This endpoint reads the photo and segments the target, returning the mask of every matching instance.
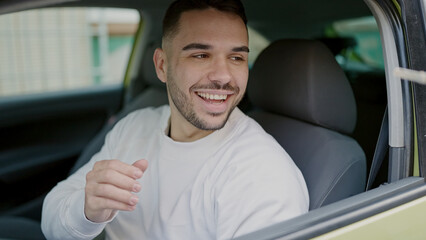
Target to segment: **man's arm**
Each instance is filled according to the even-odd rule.
[[[140,160],[130,165],[117,160],[102,160],[105,159],[111,159],[114,151],[114,147],[119,143],[120,135],[125,122],[122,121],[108,134],[104,145],[101,151],[94,156],[91,160],[74,174],[54,187],[44,200],[42,216],[42,228],[43,232],[48,239],[91,239],[99,234],[103,229],[107,222],[111,221],[119,210],[129,211],[133,210],[138,201],[137,196],[132,193],[140,191],[140,185],[137,181],[143,174],[146,169],[148,164],[146,160]]]

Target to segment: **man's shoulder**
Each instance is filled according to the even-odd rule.
[[[230,138],[230,142],[226,143],[226,147],[227,151],[238,153],[239,156],[245,156],[242,158],[236,158],[234,159],[240,161],[243,159],[262,159],[267,156],[269,160],[275,161],[275,160],[279,161],[292,162],[291,158],[278,142],[277,142],[275,138],[265,131],[260,124],[259,124],[253,119],[248,116],[243,114],[238,119],[238,120],[234,126],[232,137]]]
[[[227,142],[225,152],[223,152],[224,159],[227,159],[227,163],[222,165],[221,174],[223,180],[217,186],[223,187],[230,181],[236,181],[240,184],[254,184],[263,188],[267,186],[271,189],[279,189],[291,192],[296,192],[300,199],[307,199],[307,191],[303,176],[298,168],[289,155],[275,139],[269,134],[254,120],[247,116],[245,116],[239,120],[239,124],[232,138],[232,142]],[[282,193],[281,197],[286,198],[286,193]]]
[[[232,143],[229,146],[227,156],[231,156],[226,166],[227,173],[237,178],[240,176],[251,176],[252,179],[262,179],[266,175],[273,178],[278,182],[278,186],[287,185],[283,183],[291,182],[300,184],[302,190],[306,188],[304,181],[303,176],[291,157],[275,138],[264,130],[260,124],[248,116],[244,115],[241,119],[241,123],[233,137]],[[306,195],[306,190],[304,194]]]
[[[250,117],[246,115],[241,119],[239,126],[238,124],[238,129],[234,136],[240,144],[236,144],[236,146],[254,145],[255,146],[273,148],[277,148],[282,149],[281,145],[267,132],[263,128],[260,124]]]

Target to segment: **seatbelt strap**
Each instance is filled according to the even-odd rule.
[[[382,164],[387,152],[389,148],[389,127],[388,112],[388,108],[386,107],[383,118],[378,138],[370,170],[367,183],[366,190],[370,190],[376,177],[379,170]]]

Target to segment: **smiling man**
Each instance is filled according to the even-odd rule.
[[[122,119],[107,136],[102,150],[77,172],[56,186],[46,197],[43,208],[42,229],[48,239],[91,239],[105,229],[107,239],[230,239],[307,212],[309,204],[307,189],[302,175],[289,156],[271,136],[266,133],[256,122],[245,115],[236,107],[242,98],[246,89],[248,77],[248,36],[243,5],[238,0],[178,0],[170,6],[164,19],[162,49],[156,49],[153,57],[158,78],[167,85],[169,106],[139,110]]]
[[[171,128],[171,138],[180,141],[192,141],[210,134],[213,130],[222,129],[230,114],[242,98],[246,88],[248,75],[248,35],[244,20],[238,15],[212,8],[203,10],[201,15],[199,10],[193,10],[184,12],[179,19],[179,25],[174,24],[178,17],[172,10],[177,6],[172,6],[168,16],[164,22],[163,50],[158,48],[154,55],[158,78],[167,84],[171,113],[171,126],[177,126]],[[228,6],[222,2],[224,8]],[[232,2],[227,4],[232,7]]]

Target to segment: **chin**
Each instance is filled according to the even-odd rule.
[[[227,121],[230,114],[228,113],[230,112],[226,112],[222,113],[218,113],[220,114],[214,113],[209,113],[207,117],[203,119],[202,129],[205,130],[218,130],[222,128],[223,128]]]
[[[194,111],[192,116],[186,119],[190,122],[196,127],[199,129],[204,130],[210,130],[208,131],[222,129],[228,120],[228,119],[235,107],[230,108],[226,110],[227,111],[216,113],[218,112],[213,112],[199,111],[198,114]]]

